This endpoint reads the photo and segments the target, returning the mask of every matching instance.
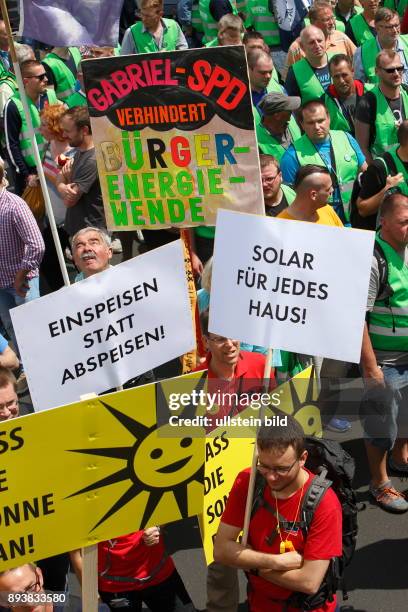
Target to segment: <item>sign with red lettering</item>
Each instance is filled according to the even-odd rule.
[[[187,227],[214,225],[218,208],[263,214],[264,210],[250,91],[244,47],[234,46],[105,58],[83,61],[83,70],[108,228],[115,230],[154,229],[172,226]]]

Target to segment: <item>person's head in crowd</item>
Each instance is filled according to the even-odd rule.
[[[218,41],[220,46],[237,45],[242,44],[242,35],[244,31],[243,23],[241,19],[238,15],[228,14],[222,16],[218,24]]]
[[[110,57],[114,56],[114,47],[106,46],[93,46],[89,47],[89,53],[88,57],[91,58],[95,58]]]
[[[340,98],[347,98],[355,93],[354,72],[351,60],[346,54],[337,54],[329,60],[329,68],[330,74],[335,90]]]
[[[313,143],[318,143],[322,142],[328,138],[330,129],[330,117],[326,106],[321,102],[317,100],[306,102],[301,108],[301,119],[300,119],[302,127],[305,133]]]
[[[381,232],[382,238],[392,246],[397,252],[402,252],[408,244],[408,197],[400,193],[393,193],[384,197],[380,210]]]
[[[214,369],[221,367],[235,368],[239,358],[240,350],[240,341],[223,337],[209,332],[208,328],[209,314],[207,310],[200,315],[201,328],[204,346],[207,352],[211,353],[211,364]]]
[[[62,59],[69,59],[70,57],[70,52],[69,47],[53,47],[52,49],[52,53],[56,55]]]
[[[259,104],[259,107],[262,113],[262,123],[269,132],[274,135],[280,135],[284,134],[289,124],[292,112],[300,108],[301,102],[300,97],[292,96],[277,92],[272,92],[265,95]]]
[[[371,15],[375,15],[378,9],[379,5],[379,0],[360,0],[360,3],[363,9],[364,14],[365,13],[369,12]]]
[[[7,368],[0,366],[0,421],[5,421],[19,416],[19,408],[17,392],[17,384],[16,379],[12,371]]]
[[[41,94],[45,93],[47,87],[48,81],[45,70],[42,64],[35,60],[27,60],[22,62],[20,67],[24,86],[27,96],[34,101],[38,99]]]
[[[15,50],[17,59],[17,61],[20,65],[24,62],[28,60],[35,60],[35,54],[33,50],[29,45],[25,44],[18,43],[14,43]]]
[[[328,2],[318,0],[313,3],[309,10],[308,16],[310,20],[311,25],[313,25],[320,29],[323,33],[326,39],[335,29],[335,18],[332,5]]]
[[[206,263],[204,266],[203,271],[201,277],[201,287],[208,293],[212,292],[211,291],[211,285],[212,271],[213,259],[211,256],[210,258]]]
[[[28,594],[41,593],[43,590],[43,576],[40,568],[31,563],[27,563],[19,567],[0,572],[0,593],[24,593]],[[21,606],[13,606],[12,610],[15,612],[51,612],[52,605],[48,606],[43,604],[37,605],[34,603],[30,605],[26,603]]]
[[[310,25],[303,29],[300,35],[300,45],[308,61],[313,64],[317,60],[321,60],[322,57],[326,55],[326,44],[324,35],[321,29],[317,28],[316,26]]]
[[[336,5],[341,14],[344,16],[348,16],[351,12],[352,11],[355,4],[355,0],[338,0],[337,4]]]
[[[141,0],[140,4],[140,8],[139,15],[144,26],[147,30],[154,31],[156,30],[163,15],[163,0]]]
[[[93,227],[87,227],[80,230],[73,236],[72,243],[72,252],[75,265],[84,276],[86,278],[109,268],[112,255],[111,239],[105,231],[99,228]]]
[[[256,49],[248,52],[247,54],[248,70],[250,83],[252,91],[263,91],[268,85],[272,77],[273,70],[274,68],[272,59],[270,55],[264,51]]]
[[[6,177],[6,172],[4,164],[4,160],[0,157],[0,188],[7,188],[9,184],[9,183]]]
[[[261,180],[265,206],[268,206],[268,202],[273,203],[275,202],[282,183],[282,176],[278,160],[274,156],[265,154],[260,154],[259,158],[260,160]]]
[[[83,150],[92,148],[93,144],[91,126],[89,114],[87,108],[83,106],[75,106],[65,111],[61,118],[61,125],[64,138],[68,140],[70,146]]]
[[[269,48],[266,43],[261,33],[256,31],[246,31],[243,37],[242,41],[244,45],[247,52],[253,49],[258,49],[269,53]]]
[[[298,488],[298,481],[307,458],[307,452],[305,448],[304,432],[299,422],[292,415],[280,414],[287,417],[287,424],[274,426],[262,424],[257,433],[257,442],[258,456],[257,469],[264,478],[271,490],[276,492],[286,490],[290,487]]]
[[[397,12],[385,7],[380,7],[376,12],[374,20],[380,45],[381,48],[390,49],[394,48],[397,40],[400,35],[400,20]]]
[[[61,124],[61,120],[66,111],[66,107],[61,103],[57,104],[51,104],[46,106],[41,110],[40,115],[41,120],[40,127],[40,132],[44,137],[48,141],[56,140],[60,142],[65,142],[66,140]]]
[[[399,125],[397,134],[398,140],[400,147],[406,151],[408,151],[408,120],[403,120],[400,125]]]
[[[310,212],[314,212],[328,203],[333,191],[332,180],[329,170],[324,166],[312,164],[308,164],[300,167],[297,173],[293,187],[296,192],[296,202],[302,204],[304,208]]]
[[[0,19],[0,50],[4,51],[8,51],[9,49],[9,43],[8,39],[6,26],[4,20]]]
[[[395,88],[401,86],[404,69],[404,66],[399,55],[396,51],[384,49],[379,52],[376,58],[376,73],[381,84],[391,88]]]

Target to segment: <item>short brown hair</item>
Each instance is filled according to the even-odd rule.
[[[384,7],[380,7],[377,11],[374,18],[374,23],[376,24],[380,22],[384,21],[389,22],[392,18],[397,17],[399,21],[399,16],[397,12],[391,9]]]
[[[260,161],[260,169],[262,170],[272,165],[279,171],[280,171],[280,167],[279,162],[273,155],[265,154],[260,153],[259,157]]]
[[[10,384],[13,386],[15,393],[17,390],[17,382],[15,377],[13,373],[10,369],[0,366],[0,389],[4,389],[6,387]]]
[[[25,61],[23,61],[20,66],[22,77],[25,78],[31,76],[32,69],[39,66],[43,66],[42,65],[39,61],[31,59]]]
[[[333,14],[333,8],[331,4],[327,2],[321,1],[317,1],[313,3],[308,12],[308,18],[309,18],[311,23],[312,23],[318,20],[319,18],[320,13],[324,10],[330,10]]]
[[[399,55],[395,50],[387,49],[383,49],[377,54],[376,59],[376,68],[381,68],[382,66],[381,61],[385,58],[389,59],[391,61],[399,57]]]
[[[262,424],[258,431],[257,438],[257,445],[259,450],[266,451],[273,450],[271,451],[285,452],[289,446],[293,447],[296,453],[297,458],[300,458],[305,449],[304,432],[301,425],[292,415],[288,415],[278,410],[273,410],[276,415],[287,417],[287,425],[275,425],[273,426]]]
[[[83,106],[75,106],[65,111],[62,117],[69,117],[75,124],[77,129],[80,129],[86,127],[88,128],[90,134],[92,133],[90,120],[89,113],[87,108]]]

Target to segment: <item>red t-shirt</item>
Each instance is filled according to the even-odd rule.
[[[284,541],[289,534],[288,538],[293,544],[295,549],[307,560],[326,560],[342,554],[342,513],[339,501],[333,490],[329,489],[324,495],[315,512],[306,540],[300,529],[291,535],[283,529],[281,534]],[[282,603],[272,603],[271,599],[287,599],[293,592],[267,581],[261,577],[249,575],[251,589],[249,597],[252,612],[282,612]],[[255,550],[266,553],[279,554],[280,539],[278,534],[270,546],[266,541],[277,525],[276,517],[262,505],[254,515],[250,523],[248,543]],[[242,528],[244,523],[245,508],[250,472],[249,468],[238,474],[228,498],[221,521],[226,524]],[[295,520],[300,498],[301,488],[288,499],[278,499],[278,513],[290,522]],[[264,494],[264,498],[272,508],[276,509],[276,501],[267,485]],[[320,608],[314,612],[334,612],[336,605],[336,600]],[[309,477],[303,488],[305,494],[312,481],[313,474],[307,470]]]
[[[165,554],[164,544],[161,536],[158,545],[148,546],[142,541],[143,529],[115,539],[102,542],[98,544],[98,587],[100,591],[113,592],[119,592],[143,589],[160,583],[169,577],[175,569],[174,563],[171,557],[167,557],[157,573],[155,573],[151,580],[141,583],[115,581],[100,575],[104,572],[108,575],[136,578],[144,578],[152,574],[161,562]]]
[[[263,381],[266,357],[262,354],[245,351],[240,351],[239,358],[234,371],[234,378],[229,381],[218,378],[211,368],[211,353],[207,354],[206,359],[195,371],[208,369],[208,379],[207,392],[212,393],[223,394],[224,400],[222,404],[216,403],[219,409],[214,416],[214,428],[215,426],[215,417],[221,418],[230,414],[232,416],[248,408],[248,403],[244,399],[236,404],[229,400],[229,395],[244,394],[263,393]],[[272,370],[271,372],[269,390],[275,388],[276,384]],[[213,413],[210,413],[206,415],[211,418]],[[258,416],[255,412],[253,416]]]

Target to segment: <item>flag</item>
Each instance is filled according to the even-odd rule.
[[[312,2],[309,0],[269,0],[269,8],[274,15],[279,29],[281,45],[283,50],[287,51],[292,41],[299,35],[303,25],[303,20],[306,16],[309,8]]]
[[[108,46],[116,47],[118,43],[119,23],[123,0],[20,0],[20,24],[19,35],[35,39],[52,46],[74,46],[78,47],[83,45]]]

